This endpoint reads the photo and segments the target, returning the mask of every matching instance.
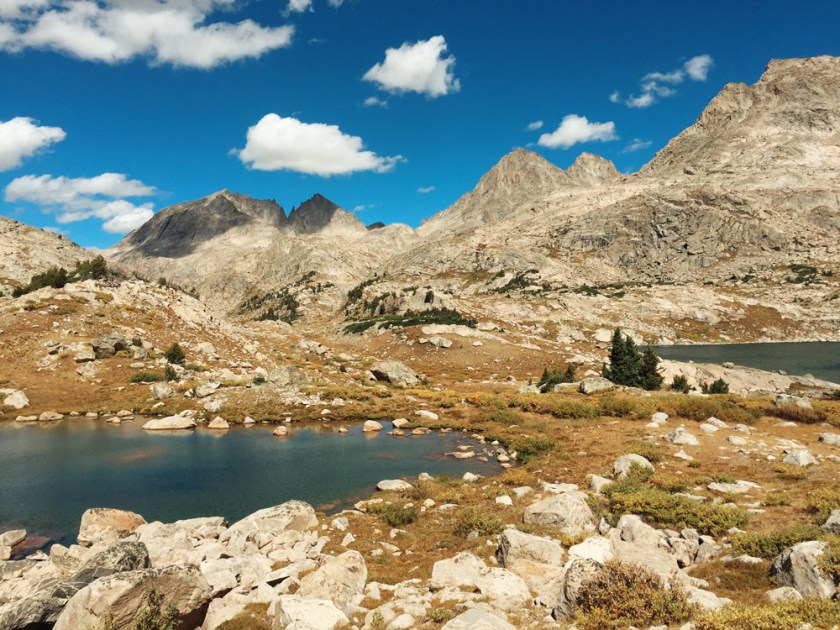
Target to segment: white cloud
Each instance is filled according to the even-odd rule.
[[[5,21],[0,16],[0,51],[17,52],[28,48],[51,50],[84,60],[116,64],[138,58],[147,58],[151,64],[168,64],[179,67],[211,68],[224,63],[246,58],[256,58],[269,51],[290,45],[294,30],[292,26],[264,27],[250,20],[238,22],[207,22],[215,11],[231,9],[233,0],[41,0],[0,0],[5,8],[1,11],[11,12],[17,6],[18,16]]]
[[[707,54],[693,57],[684,64],[685,70],[691,79],[695,81],[706,81],[708,73],[714,62],[711,56]]]
[[[381,89],[394,93],[415,92],[434,98],[460,90],[460,81],[454,77],[453,68],[456,59],[452,56],[444,56],[447,50],[447,45],[443,36],[438,35],[412,44],[406,42],[399,48],[387,48],[384,62],[375,65],[367,71],[363,78],[368,81],[377,83]]]
[[[623,153],[628,153],[636,151],[650,147],[652,144],[651,140],[646,141],[639,138],[635,138],[623,149]]]
[[[20,166],[23,160],[53,143],[60,142],[67,136],[61,128],[41,126],[34,119],[23,117],[17,117],[5,122],[0,122],[0,173]]]
[[[567,149],[575,144],[596,141],[609,141],[619,138],[615,132],[615,126],[613,122],[599,123],[590,123],[586,117],[571,114],[564,117],[561,123],[554,132],[541,135],[538,141],[539,145],[551,148],[559,148]]]
[[[137,228],[154,215],[152,203],[137,205],[123,199],[127,197],[146,197],[156,194],[157,190],[137,180],[130,180],[123,174],[105,173],[92,178],[75,178],[27,175],[14,180],[6,186],[4,198],[8,202],[23,201],[39,205],[45,210],[56,214],[58,223],[63,224],[94,218],[103,220],[103,229],[110,233],[123,234]]]
[[[328,0],[328,4],[333,7],[336,8],[340,7],[343,4],[344,0]]]
[[[345,134],[335,125],[302,122],[292,117],[282,117],[271,112],[247,130],[246,145],[242,150],[234,152],[244,164],[253,169],[268,171],[286,170],[323,176],[329,176],[369,170],[382,173],[391,170],[396,163],[403,160],[402,156],[382,157],[371,151],[363,150],[363,140],[359,137]]]
[[[364,107],[376,107],[387,108],[388,104],[388,100],[383,100],[375,96],[371,96],[366,98],[364,102]]]
[[[436,187],[433,185],[425,187],[419,187],[416,192],[423,194],[427,194],[432,192],[436,190]]]
[[[641,93],[638,97],[632,95],[625,100],[625,104],[631,108],[646,108],[657,102],[658,98],[673,96],[677,93],[674,88],[664,84],[677,85],[683,82],[686,76],[694,81],[705,81],[714,62],[710,55],[699,55],[688,60],[681,67],[668,72],[650,72],[641,79]],[[615,103],[620,101],[620,93],[616,90],[610,96],[610,100]]]
[[[667,73],[655,72],[649,73],[643,77],[643,81],[647,80],[657,82],[663,82],[667,83],[678,84],[682,82],[684,78],[684,73],[682,69],[677,69]]]
[[[540,129],[544,126],[544,122],[542,120],[539,120],[532,122],[527,125],[527,129],[530,131],[535,131]]]
[[[288,5],[286,10],[286,14],[295,13],[301,13],[307,11],[313,11],[312,0],[288,0]]]

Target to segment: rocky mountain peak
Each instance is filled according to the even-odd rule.
[[[676,174],[731,175],[749,176],[774,170],[789,172],[793,168],[800,168],[838,171],[840,163],[837,134],[840,129],[840,57],[816,57],[805,59],[772,60],[759,80],[751,86],[741,83],[729,83],[708,105],[695,123],[672,140],[641,172],[650,175]]]
[[[612,162],[600,156],[587,152],[583,152],[578,157],[574,163],[566,170],[566,174],[572,179],[579,183],[589,185],[597,185],[613,183],[621,179],[621,175],[617,170]]]
[[[288,224],[299,234],[313,234],[321,231],[336,222],[347,224],[357,224],[362,229],[366,229],[362,223],[351,213],[344,210],[339,206],[317,192],[309,199],[305,201],[297,208],[293,208],[289,215]]]

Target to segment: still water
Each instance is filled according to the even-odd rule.
[[[711,363],[720,364],[726,362],[771,371],[782,370],[792,375],[810,374],[816,377],[836,383],[840,383],[840,342],[797,342],[795,343],[767,343],[716,345],[691,345],[659,346],[655,349],[661,358],[683,361],[692,360],[699,363]]]
[[[294,428],[287,439],[276,439],[271,434],[272,427],[233,428],[222,434],[201,429],[177,433],[143,432],[140,419],[114,427],[102,421],[75,418],[48,425],[18,425],[12,422],[0,422],[0,533],[17,526],[66,544],[74,541],[83,511],[90,507],[110,507],[136,511],[147,519],[168,522],[189,517],[222,515],[231,522],[254,511],[297,498],[326,511],[336,510],[370,494],[378,481],[427,472],[433,475],[461,476],[466,471],[487,475],[499,471],[497,463],[458,460],[444,455],[470,439],[457,433],[398,438],[381,434],[371,436],[362,433],[360,425],[350,426],[348,434],[338,434],[334,429]]]

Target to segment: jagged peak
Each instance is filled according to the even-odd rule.
[[[289,215],[289,223],[298,234],[311,234],[321,231],[336,221],[352,228],[358,228],[365,230],[364,226],[353,213],[348,212],[318,192],[291,211]]]

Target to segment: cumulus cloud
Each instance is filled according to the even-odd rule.
[[[343,133],[338,126],[318,123],[306,123],[291,117],[284,117],[271,113],[266,115],[255,125],[248,129],[245,148],[234,152],[244,164],[253,169],[267,171],[286,170],[317,175],[325,177],[362,171],[386,172],[392,169],[396,163],[403,160],[402,156],[382,157],[371,151],[364,150],[362,138]]]
[[[419,187],[416,192],[423,194],[427,194],[432,192],[436,190],[436,187],[433,185],[425,187]]]
[[[646,141],[639,138],[635,138],[623,149],[623,153],[628,153],[633,152],[650,147],[652,144],[651,140]]]
[[[629,108],[646,108],[656,103],[659,98],[669,97],[677,93],[673,86],[682,83],[686,77],[693,81],[705,81],[713,64],[713,58],[706,54],[693,57],[677,68],[668,72],[651,72],[642,77],[641,84],[641,92],[638,96],[630,95],[624,102]],[[620,100],[620,93],[616,90],[610,96],[610,101],[617,104]]]
[[[287,14],[294,13],[300,13],[313,10],[312,0],[289,0],[288,5],[286,11]]]
[[[571,114],[564,117],[561,123],[554,132],[542,134],[538,141],[539,145],[551,148],[560,148],[567,149],[575,144],[596,141],[608,141],[618,139],[615,129],[614,122],[597,123],[588,121],[587,117]]]
[[[527,129],[530,131],[535,131],[540,129],[544,126],[544,122],[542,120],[539,120],[532,122],[527,125]]]
[[[364,102],[364,107],[376,107],[387,108],[388,104],[387,100],[381,99],[375,96],[371,96],[366,98]]]
[[[43,210],[56,214],[57,222],[64,224],[94,218],[103,219],[103,229],[109,233],[122,234],[134,230],[153,216],[153,203],[136,205],[124,198],[152,196],[157,193],[156,189],[138,180],[128,179],[125,175],[116,173],[105,173],[91,178],[75,178],[29,175],[17,178],[7,185],[4,197],[7,202],[25,201],[40,206]]]
[[[234,0],[0,0],[0,51],[16,52],[30,48],[54,51],[84,60],[114,64],[145,57],[152,64],[167,64],[177,67],[212,68],[221,64],[245,58],[256,58],[269,51],[290,45],[294,30],[292,26],[264,27],[251,20],[237,22],[208,22],[211,15],[220,10],[231,10]]]
[[[684,64],[684,67],[686,72],[692,80],[702,82],[707,80],[708,73],[713,64],[713,60],[711,56],[707,54],[693,57]]]
[[[447,45],[443,36],[438,35],[412,44],[407,42],[399,48],[387,48],[384,62],[376,64],[367,71],[363,78],[379,85],[380,89],[395,93],[414,92],[425,94],[432,99],[460,90],[460,83],[453,73],[455,58],[451,56],[444,56],[447,51]]]
[[[41,126],[34,119],[23,117],[17,117],[5,122],[0,122],[0,173],[20,166],[24,159],[33,155],[40,150],[54,143],[62,141],[66,137],[66,133],[60,128]]]

